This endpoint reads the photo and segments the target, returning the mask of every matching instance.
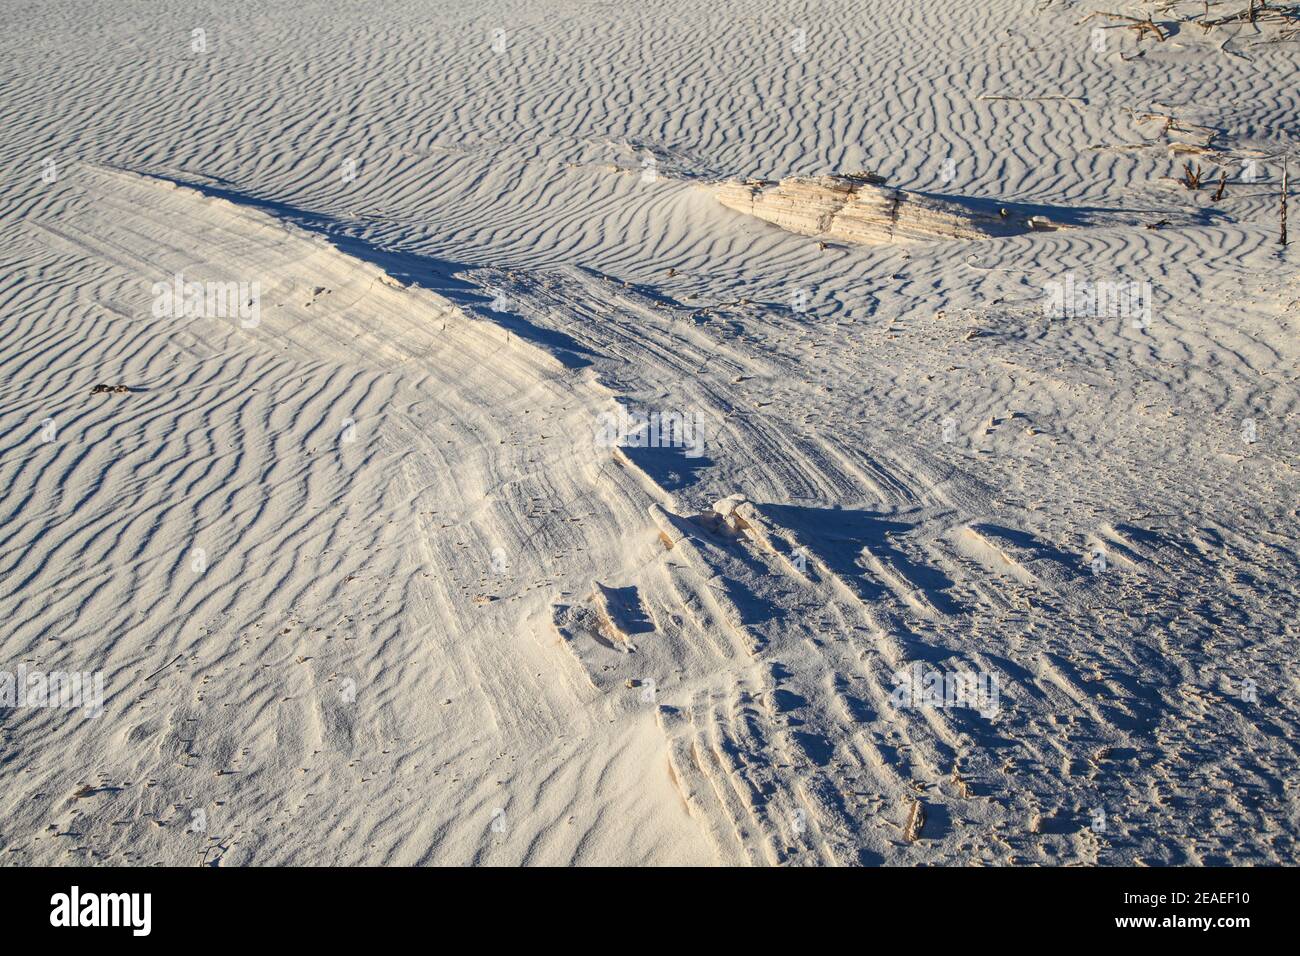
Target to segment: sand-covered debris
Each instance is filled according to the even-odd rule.
[[[880,244],[947,239],[975,240],[1014,235],[1036,230],[1056,228],[1044,217],[1030,216],[985,202],[951,200],[889,186],[880,177],[870,174],[833,175],[792,177],[780,181],[752,180],[727,182],[717,187],[717,198],[725,206],[765,220],[793,232],[865,244]]]

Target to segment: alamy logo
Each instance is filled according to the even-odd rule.
[[[893,706],[900,709],[929,707],[942,708],[963,708],[975,710],[989,720],[998,715],[1000,708],[1000,697],[996,677],[988,672],[959,672],[947,673],[937,670],[926,670],[921,663],[915,661],[909,669],[897,671],[893,676],[894,688],[889,697]]]
[[[29,671],[25,664],[20,664],[15,672],[0,671],[0,708],[46,708],[83,709],[89,717],[96,718],[104,714],[104,676],[102,672]]]
[[[655,411],[645,412],[632,410],[620,405],[618,410],[600,414],[595,431],[595,441],[599,447],[661,448],[682,448],[687,458],[703,456],[704,443],[701,418],[698,412]]]
[[[151,931],[151,893],[81,893],[75,884],[69,893],[58,893],[51,897],[50,925],[56,927],[130,927],[136,937],[148,936]]]
[[[246,329],[256,328],[260,323],[260,282],[244,282],[186,281],[182,273],[177,272],[170,282],[153,282],[151,292],[154,297],[152,313],[155,317],[192,318],[238,318],[242,327]]]
[[[1073,273],[1067,273],[1062,281],[1047,282],[1044,287],[1044,315],[1049,318],[1112,318],[1127,319],[1133,328],[1145,329],[1150,327],[1152,318],[1152,286],[1147,282],[1118,281],[1114,282],[1077,279]]]

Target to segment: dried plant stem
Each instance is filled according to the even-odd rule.
[[[1279,242],[1283,247],[1288,244],[1287,224],[1289,177],[1289,159],[1284,157],[1280,201],[1280,233]]]

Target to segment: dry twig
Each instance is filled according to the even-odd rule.
[[[1216,203],[1223,198],[1226,192],[1227,178],[1226,170],[1222,170],[1220,176],[1218,187],[1212,201]]]
[[[1281,220],[1279,243],[1283,246],[1288,245],[1287,223],[1289,180],[1289,157],[1283,157],[1283,170],[1280,199],[1280,222]]]

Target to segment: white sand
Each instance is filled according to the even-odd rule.
[[[1173,28],[1202,3],[1175,4],[1164,42],[1088,14],[1096,5],[1026,0],[707,4],[329,2],[212,4],[61,3],[2,10],[0,238],[0,671],[101,673],[104,714],[28,705],[0,710],[0,860],[8,864],[1297,863],[1297,798],[1297,247],[1276,244],[1281,153],[1299,158],[1300,48],[1279,25]],[[822,242],[722,206],[716,183],[866,170],[912,192],[992,203],[1076,228],[967,241]],[[699,416],[703,448],[609,448],[596,433],[617,408]],[[1070,278],[1149,288],[1151,315],[1044,317],[1044,299]],[[256,282],[257,314],[157,315],[154,284]],[[997,688],[997,708],[899,704],[894,675],[916,668]],[[1221,201],[1173,182],[1187,158],[1230,177]]]

